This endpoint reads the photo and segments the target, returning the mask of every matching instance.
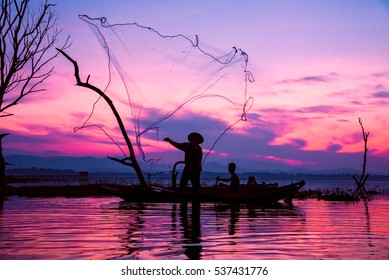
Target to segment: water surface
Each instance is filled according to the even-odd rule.
[[[32,199],[12,197],[4,203],[4,207],[0,214],[0,259],[180,259],[389,259],[389,199],[385,198],[364,202],[353,203],[320,201],[313,199],[294,201],[293,208],[282,205],[265,209],[259,207],[240,204],[188,203],[126,203],[116,198],[36,198]]]

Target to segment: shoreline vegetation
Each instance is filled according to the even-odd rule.
[[[253,176],[258,180],[277,179],[299,179],[303,178],[307,180],[352,180],[352,176],[358,176],[359,172],[355,170],[341,170],[337,172],[334,170],[330,171],[326,170],[322,171],[311,171],[307,170],[299,171],[287,171],[275,170],[273,171],[263,171],[243,172],[239,172],[239,177],[246,178]],[[86,175],[90,177],[107,176],[124,177],[136,179],[136,174],[133,172],[103,171],[79,171],[68,169],[31,168],[14,168],[6,171],[7,181],[16,179],[19,180],[23,178],[35,178],[52,177],[56,178],[70,176],[76,177]],[[370,172],[369,181],[389,181],[389,174]],[[219,175],[228,175],[228,172],[212,171],[207,171],[205,169],[202,173],[203,178],[215,178]],[[146,172],[153,178],[171,177],[171,171],[156,171],[154,172]]]
[[[111,192],[108,191],[101,186],[108,185],[103,183],[96,184],[68,185],[57,186],[59,185],[35,186],[22,186],[18,187],[7,185],[5,189],[5,196],[10,197],[15,196],[31,198],[68,197],[66,198],[93,197],[114,197]],[[307,199],[312,199],[332,201],[360,201],[359,197],[353,194],[354,190],[336,187],[338,188],[328,189],[314,189],[316,190],[309,189],[305,190],[303,189],[295,194],[294,199],[300,200]],[[373,199],[377,196],[388,196],[388,193],[382,190],[372,190],[368,189],[367,191],[369,199]]]
[[[104,185],[136,185],[136,175],[131,173],[97,172],[98,173],[78,172],[71,170],[41,169],[33,168],[29,169],[9,170],[7,178],[7,185],[4,190],[6,197],[18,196],[31,198],[38,197],[66,197],[70,198],[85,197],[112,197],[112,193],[103,188]],[[253,176],[260,182],[286,182],[297,181],[303,179],[307,181],[322,181],[330,182],[331,187],[317,188],[305,187],[295,194],[295,199],[313,199],[335,201],[357,201],[361,198],[355,194],[356,188],[353,184],[345,186],[339,186],[337,180],[352,181],[352,173],[346,173],[335,174],[311,173],[264,172],[263,172],[245,173],[238,174],[244,183],[246,178]],[[149,185],[158,186],[166,186],[166,182],[171,181],[169,172],[159,172],[154,176],[147,178],[150,180]],[[372,199],[376,196],[388,196],[388,190],[381,188],[378,185],[367,189],[368,198]],[[210,186],[215,183],[215,179],[218,174],[222,176],[226,174],[205,171],[204,174],[205,185]],[[389,181],[389,175],[380,174],[370,175],[369,181]]]

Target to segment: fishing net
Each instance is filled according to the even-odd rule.
[[[190,132],[196,131],[204,135],[204,161],[209,159],[216,151],[218,141],[233,127],[241,121],[246,121],[247,113],[252,105],[252,98],[248,96],[248,84],[254,80],[247,68],[248,55],[240,49],[233,47],[226,53],[221,54],[216,51],[204,50],[197,35],[192,38],[182,35],[165,35],[150,27],[142,26],[136,23],[111,24],[104,18],[91,18],[84,15],[79,17],[90,26],[107,56],[107,70],[108,78],[104,90],[119,109],[122,119],[127,121],[126,128],[131,139],[137,147],[144,164],[151,163],[154,167],[156,163],[169,162],[168,155],[171,147],[161,140],[167,136],[178,142],[184,142]],[[99,126],[111,140],[115,142],[124,156],[128,156],[122,147],[123,141],[114,137],[106,126]],[[90,126],[97,106],[104,100],[96,100],[90,116],[79,129]]]

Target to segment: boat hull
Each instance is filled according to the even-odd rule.
[[[276,202],[283,200],[286,202],[291,202],[295,193],[303,187],[305,183],[304,181],[298,182],[283,186],[271,186],[251,185],[243,186],[237,191],[229,191],[227,187],[215,186],[217,187],[202,187],[199,192],[192,192],[190,187],[186,190],[182,190],[178,188],[142,187],[136,186],[104,186],[104,189],[108,190],[114,195],[119,197],[127,201],[140,202],[187,202],[191,201],[212,202],[231,202],[254,203],[259,203],[264,204]]]

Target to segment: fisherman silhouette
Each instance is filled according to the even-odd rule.
[[[187,188],[188,182],[190,180],[192,184],[192,188],[194,192],[198,192],[200,189],[200,176],[202,169],[201,163],[202,161],[202,148],[199,146],[205,141],[202,135],[196,132],[193,132],[188,135],[188,142],[178,143],[168,138],[163,139],[179,150],[184,151],[185,155],[185,159],[184,160],[185,164],[181,178],[180,183],[180,188]]]

